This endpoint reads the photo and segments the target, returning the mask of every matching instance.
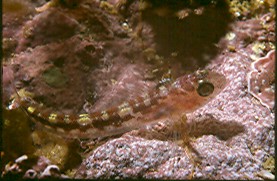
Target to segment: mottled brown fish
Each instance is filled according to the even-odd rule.
[[[224,76],[220,74],[206,70],[199,70],[192,74],[182,76],[170,85],[166,86],[161,86],[157,89],[127,102],[124,102],[117,107],[113,107],[103,111],[77,115],[71,114],[66,114],[59,112],[51,112],[47,109],[28,97],[19,97],[19,103],[27,112],[29,114],[48,128],[52,129],[66,137],[77,138],[94,138],[111,136],[124,133],[141,127],[150,124],[160,121],[169,116],[179,116],[182,114],[191,112],[204,105],[218,94],[225,87],[226,81]]]

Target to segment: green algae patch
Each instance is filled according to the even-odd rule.
[[[77,147],[73,142],[64,139],[58,135],[55,134],[45,129],[46,130],[35,130],[32,134],[31,136],[35,145],[36,145],[36,149],[34,153],[34,155],[39,156],[43,156],[47,158],[52,162],[50,163],[57,165],[60,169],[65,170],[69,169],[70,170],[74,168],[81,163],[81,159],[79,155],[76,151]]]
[[[56,67],[53,67],[48,69],[43,73],[42,77],[43,79],[49,86],[57,88],[62,87],[66,84],[68,80],[67,76],[62,73],[60,69]]]
[[[3,147],[3,157],[2,159],[4,164],[10,161],[15,159],[24,154],[31,154],[35,151],[35,147],[33,145],[31,137],[31,131],[29,118],[25,112],[21,109],[19,108],[12,110],[8,110],[4,108],[3,109],[3,127],[2,131]]]

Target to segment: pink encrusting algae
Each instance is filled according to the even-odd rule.
[[[26,178],[68,178],[103,179],[118,178],[175,179],[252,179],[258,180],[275,178],[275,130],[274,116],[275,62],[275,19],[274,0],[234,0],[230,1],[212,0],[202,1],[194,0],[190,1],[172,0],[168,1],[150,0],[109,0],[105,1],[87,0],[60,0],[23,2],[19,0],[4,0],[3,5],[3,111],[3,126],[2,177],[11,179]]]
[[[269,108],[269,109],[273,109],[275,104],[275,95],[274,90],[275,92],[275,50],[271,50],[266,56],[259,59],[251,64],[251,69],[252,69],[248,74],[248,91],[256,98],[261,102],[261,104]]]

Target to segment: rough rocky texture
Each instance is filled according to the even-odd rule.
[[[90,157],[83,163],[81,167],[77,173],[77,178],[117,178],[115,177],[124,178],[138,178],[143,176],[147,172],[152,169],[154,169],[158,166],[162,164],[169,159],[172,159],[172,157],[177,157],[185,153],[184,152],[183,149],[173,144],[160,141],[152,141],[143,139],[138,137],[128,136],[124,136],[116,140],[111,141],[107,144],[96,149]],[[189,168],[186,174],[184,172],[184,176],[190,174]]]
[[[14,11],[19,14],[10,13],[9,6],[4,5],[3,38],[5,64],[3,70],[4,100],[3,107],[9,105],[9,99],[14,92],[13,83],[20,92],[33,95],[35,100],[54,111],[81,113],[105,109],[136,97],[169,79],[178,77],[187,72],[194,72],[200,67],[206,67],[224,75],[228,80],[226,88],[214,99],[203,107],[187,115],[187,119],[176,120],[169,116],[161,123],[128,133],[117,139],[113,139],[88,153],[76,146],[69,147],[72,141],[57,139],[54,135],[41,132],[43,125],[35,126],[31,123],[31,118],[26,116],[17,108],[13,110],[5,110],[5,146],[3,151],[4,165],[24,154],[47,156],[55,164],[61,164],[61,171],[73,176],[72,168],[78,168],[74,178],[149,178],[172,179],[273,179],[275,174],[274,161],[275,157],[274,142],[274,113],[248,92],[247,75],[251,70],[250,64],[264,56],[274,48],[275,34],[275,14],[272,10],[268,11],[268,4],[249,13],[244,9],[237,19],[232,19],[227,5],[222,1],[208,1],[207,5],[194,0],[190,5],[176,1],[171,4],[164,1],[149,0],[142,4],[137,1],[107,1],[112,4],[97,1],[52,1],[58,4],[43,7],[41,12],[36,12],[34,7],[42,6],[41,0],[36,4],[18,2],[20,8]],[[50,170],[57,171],[55,166],[39,171],[48,175]],[[31,177],[37,174],[34,169],[24,174]],[[83,158],[82,164],[75,152],[80,152]],[[10,139],[16,137],[25,137],[24,141]],[[15,21],[10,20],[23,13],[23,16]],[[179,139],[184,142],[179,146],[174,141]],[[231,12],[235,14],[235,5],[231,4]],[[47,154],[51,150],[56,153],[61,150],[61,154]],[[14,150],[17,142],[21,150]],[[25,172],[21,172],[17,176],[22,177]],[[111,4],[118,6],[116,10]],[[180,3],[176,7],[173,3]],[[181,126],[177,124],[181,121]]]
[[[223,38],[220,43],[234,44],[235,53],[228,49],[222,51],[212,62],[208,67],[220,72],[226,76],[228,80],[228,84],[224,90],[213,100],[203,107],[193,113],[188,115],[188,125],[191,136],[195,136],[196,140],[192,142],[192,146],[199,153],[200,161],[196,166],[192,178],[197,179],[271,179],[275,178],[269,171],[265,171],[262,163],[270,157],[275,155],[274,144],[274,115],[271,110],[265,107],[250,94],[247,91],[247,74],[250,70],[250,66],[252,62],[251,55],[254,53],[252,49],[253,44],[245,42],[249,36],[254,37],[261,32],[255,30],[264,30],[255,23],[260,20],[250,19],[243,23],[239,22],[233,25],[233,30],[229,33],[234,33],[235,38],[230,41]],[[132,148],[133,140],[126,136],[121,138],[107,143],[96,150],[85,160],[77,173],[77,177],[94,178],[121,178],[130,177],[180,179],[188,179],[193,165],[189,160],[186,153],[172,147],[169,158],[162,162],[159,161],[164,158],[155,155],[150,158],[146,157],[144,167],[149,168],[141,173],[141,169],[135,169],[134,165],[140,158],[127,153],[132,153],[141,148],[147,149],[144,153],[147,154],[152,149],[152,145],[160,144],[160,141],[152,140],[153,141],[142,140],[138,147]],[[117,151],[121,151],[121,147],[114,147],[114,145],[124,143],[126,153],[123,161],[116,155]],[[165,142],[159,146],[155,152],[164,153],[163,146],[171,143]],[[129,170],[133,170],[136,174],[134,176],[130,174]],[[152,159],[151,163],[146,162],[147,159]],[[121,163],[124,165],[124,169],[120,169]],[[147,142],[149,147],[144,147]],[[153,165],[152,164],[152,163],[159,163],[161,164]],[[102,151],[102,155],[98,153]]]
[[[259,102],[253,103],[253,97],[247,93],[246,84],[246,75],[247,71],[241,71],[248,66],[241,64],[243,57],[236,55],[223,59],[221,70],[230,80],[229,84],[223,92],[218,97],[202,108],[189,116],[189,121],[194,122],[190,124],[193,130],[191,134],[199,138],[191,144],[201,157],[201,163],[195,167],[194,179],[261,179],[257,174],[263,169],[262,164],[268,157],[274,155],[274,122],[273,115],[268,108],[262,106]],[[144,167],[150,168],[142,174],[140,170],[134,169],[132,164],[140,159],[133,155],[125,153],[123,163],[121,158],[116,156],[116,152],[121,148],[114,148],[113,145],[125,142],[126,151],[133,153],[136,150],[145,147],[143,141],[147,142],[149,145],[145,152],[146,155],[148,150],[152,150],[151,146],[161,142],[153,140],[151,141],[143,140],[136,149],[131,146],[134,140],[123,137],[115,141],[109,142],[95,151],[84,162],[87,171],[82,174],[77,171],[77,177],[83,176],[86,178],[103,178],[118,177],[122,178],[129,177],[133,178],[135,175],[129,175],[128,168],[136,173],[135,177],[151,178],[188,179],[189,172],[191,172],[192,163],[188,161],[187,155],[182,151],[180,155],[176,156],[179,152],[171,148],[170,157],[165,162],[157,165],[152,165],[152,163],[158,162],[161,158],[155,155],[150,159],[154,160],[150,163],[145,163]],[[209,117],[203,121],[203,116],[212,115],[221,124],[226,123],[225,127],[221,126],[213,126],[213,122]],[[159,153],[163,153],[163,147],[169,143],[165,142],[154,150]],[[119,169],[120,164],[115,163],[120,163],[124,165],[124,169]],[[234,132],[241,133],[237,135],[233,135]],[[110,146],[115,150],[109,151]],[[217,130],[224,129],[221,133]],[[81,165],[80,172],[84,169]],[[102,151],[102,155],[97,154]],[[225,139],[220,140],[221,136]],[[230,123],[234,121],[236,124]],[[224,72],[229,72],[229,75]],[[131,150],[128,150],[128,145]]]
[[[24,27],[24,22],[25,22],[30,19],[35,15],[35,6],[38,6],[45,2],[42,0],[37,1],[33,2],[29,1],[13,0],[4,0],[3,3],[3,17],[2,28],[3,38],[2,42],[3,54],[3,60],[5,61],[7,57],[9,57],[14,53],[16,48],[18,44],[18,30]]]

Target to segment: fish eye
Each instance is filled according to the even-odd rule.
[[[214,90],[214,85],[211,83],[207,81],[200,80],[198,83],[199,84],[197,89],[197,93],[201,96],[204,97],[208,96],[212,94]]]

